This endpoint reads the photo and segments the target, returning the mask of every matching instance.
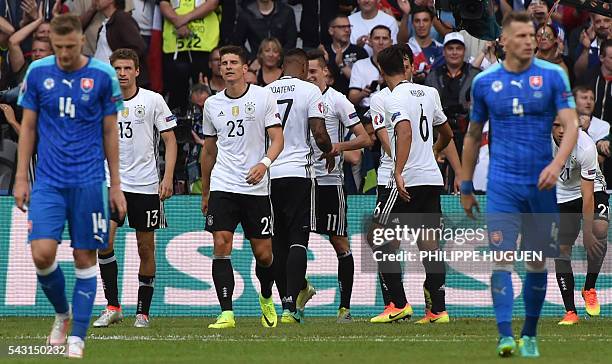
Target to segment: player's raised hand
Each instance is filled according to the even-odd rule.
[[[250,169],[248,174],[246,178],[246,182],[252,185],[258,184],[263,178],[265,174],[267,171],[267,167],[262,163],[258,163]]]
[[[540,190],[549,189],[553,188],[556,184],[561,170],[551,163],[545,168],[544,168],[540,174],[538,182],[538,189]]]
[[[396,187],[398,191],[400,198],[408,202],[411,198],[405,187],[405,183],[403,177],[400,173],[394,173],[394,176]]]
[[[480,212],[479,205],[475,197],[472,193],[468,194],[461,194],[460,199],[461,197],[461,203],[463,208],[465,212],[468,217],[475,220],[476,218],[474,215],[473,211],[474,207],[475,209],[479,214]]]
[[[27,208],[27,204],[29,203],[30,193],[30,188],[27,180],[21,179],[16,179],[13,188],[13,195],[17,206],[21,211],[26,212]]]
[[[173,195],[173,189],[172,180],[164,178],[161,182],[159,186],[159,192],[160,200],[163,201],[169,198]]]
[[[109,195],[110,199],[111,211],[117,211],[118,215],[119,215],[119,219],[123,219],[125,217],[127,209],[127,205],[125,197],[121,190],[119,185],[115,186],[111,186]]]

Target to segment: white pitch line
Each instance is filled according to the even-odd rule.
[[[464,335],[466,336],[440,336],[434,337],[414,336],[386,336],[382,335],[368,336],[342,336],[334,337],[326,336],[286,337],[266,337],[253,335],[249,337],[233,337],[217,334],[213,335],[183,335],[149,336],[107,335],[92,335],[87,337],[87,340],[106,341],[149,341],[170,342],[193,341],[226,342],[328,342],[435,342],[443,343],[446,342],[465,342],[469,340],[473,342],[487,342],[494,341],[493,336]],[[538,338],[540,342],[574,342],[578,341],[591,342],[612,342],[612,336],[594,335],[588,334],[564,338],[559,337],[556,335],[545,335]],[[38,335],[34,336],[26,335],[21,336],[3,337],[3,341],[18,340],[45,340],[46,336]]]

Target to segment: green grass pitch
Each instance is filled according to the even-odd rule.
[[[149,329],[132,328],[133,318],[128,316],[123,322],[104,329],[90,329],[85,350],[85,362],[109,364],[116,363],[305,363],[313,364],[330,363],[370,363],[381,364],[404,363],[470,363],[526,361],[518,356],[511,359],[502,359],[495,356],[496,332],[494,319],[455,319],[446,325],[414,325],[414,320],[391,324],[369,324],[365,318],[358,318],[351,324],[336,324],[333,318],[308,318],[304,325],[281,325],[274,329],[264,329],[257,318],[237,317],[237,328],[218,331],[206,329],[212,318],[153,318]],[[558,327],[556,319],[543,319],[539,328],[540,358],[536,363],[612,363],[612,319],[581,319],[580,324],[569,327]],[[60,357],[26,356],[7,356],[7,345],[42,345],[52,322],[52,318],[26,318],[0,317],[0,362],[12,363],[23,362],[37,363],[64,360]],[[522,323],[517,320],[513,326],[517,335]]]

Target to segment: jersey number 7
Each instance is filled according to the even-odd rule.
[[[293,103],[293,99],[280,99],[282,100],[277,100],[277,103],[278,105],[287,104],[287,105],[284,112],[282,120],[282,127],[284,128],[285,125],[291,109]]]

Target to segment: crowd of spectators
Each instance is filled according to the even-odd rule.
[[[373,132],[367,114],[370,94],[385,87],[376,64],[376,54],[393,43],[408,43],[414,54],[413,81],[434,87],[439,91],[444,110],[454,131],[456,145],[460,155],[469,117],[471,80],[481,71],[503,60],[503,45],[498,41],[484,41],[473,37],[465,31],[456,31],[448,0],[438,0],[434,9],[432,0],[64,0],[0,0],[0,135],[7,144],[18,139],[20,111],[15,105],[20,85],[30,62],[53,54],[49,39],[49,20],[58,13],[71,12],[79,15],[85,31],[85,54],[107,62],[109,54],[117,48],[132,48],[141,59],[140,85],[162,93],[180,121],[176,133],[180,148],[177,164],[175,193],[199,191],[198,155],[202,141],[201,129],[201,109],[207,97],[225,89],[220,72],[219,47],[228,44],[244,45],[249,55],[249,82],[264,86],[281,77],[283,53],[292,48],[319,49],[324,52],[329,70],[328,83],[346,96],[356,107],[368,131]],[[609,134],[612,110],[612,19],[562,5],[552,8],[552,0],[500,0],[493,3],[497,20],[511,10],[528,10],[536,27],[537,57],[561,66],[567,73],[575,92],[583,127],[596,141],[608,180],[612,184]],[[362,151],[361,158],[351,157],[346,169],[351,193],[373,193],[380,146]],[[448,192],[453,192],[454,173],[441,155],[440,165],[444,173]]]

